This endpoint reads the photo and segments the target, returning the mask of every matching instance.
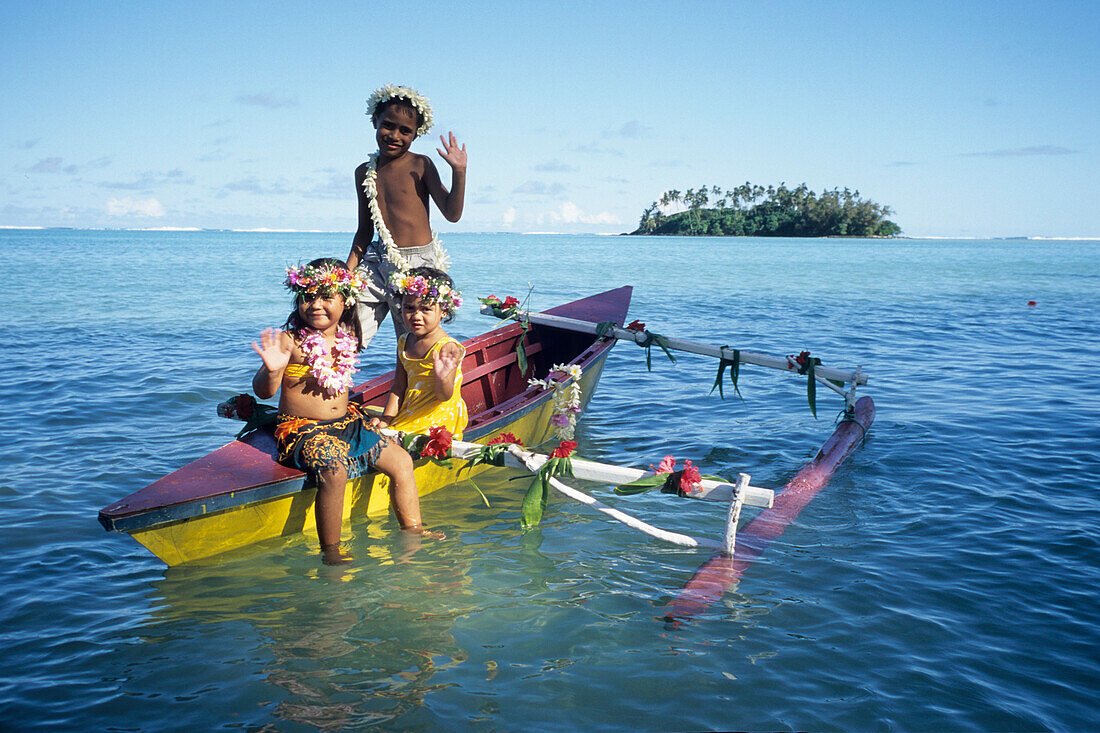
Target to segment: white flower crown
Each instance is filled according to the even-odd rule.
[[[434,122],[431,107],[429,101],[426,97],[415,90],[405,86],[388,84],[377,89],[372,93],[367,102],[367,115],[373,119],[378,106],[395,98],[403,98],[410,102],[415,109],[421,114],[423,122],[417,129],[417,136],[423,136],[430,130]]]

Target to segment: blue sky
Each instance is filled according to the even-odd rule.
[[[619,232],[633,230],[644,207],[669,188],[805,182],[814,190],[846,186],[895,209],[894,219],[912,236],[1099,236],[1100,4],[1093,2],[557,2],[369,3],[131,2],[91,3],[9,0],[0,7],[0,90],[5,104],[0,120],[0,226],[259,228],[352,231],[357,223],[352,171],[375,147],[364,102],[374,88],[390,81],[414,86],[431,98],[438,127],[413,150],[432,155],[449,181],[434,134],[453,129],[470,156],[466,212],[457,225],[433,216],[441,231]]]

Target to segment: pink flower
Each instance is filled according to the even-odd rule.
[[[655,468],[650,464],[655,474],[671,473],[675,471],[675,458],[671,455],[666,455]]]
[[[551,418],[550,423],[555,426],[562,427],[568,426],[569,422],[569,419],[567,415],[563,413],[555,413]]]

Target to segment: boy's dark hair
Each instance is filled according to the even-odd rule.
[[[359,320],[356,314],[356,306],[347,304],[338,322],[355,336],[357,344],[357,352],[363,350],[363,343]],[[300,338],[301,329],[307,327],[298,314],[298,306],[303,294],[295,294],[293,302],[295,306],[282,327],[289,332],[296,341]],[[315,259],[308,263],[308,267],[322,267],[329,266],[347,268],[346,262],[337,258],[324,257]]]
[[[423,266],[410,269],[406,275],[410,277],[421,276],[431,280],[441,281],[453,290],[455,287],[453,280],[449,275],[441,270],[431,267]],[[445,314],[442,320],[443,323],[450,323],[454,318],[456,314],[453,310],[450,314]]]
[[[424,115],[407,99],[403,97],[392,97],[392,98],[377,105],[371,117],[372,125],[377,128],[379,119],[386,109],[392,106],[398,106],[406,109],[412,112],[416,121],[416,129],[418,130],[424,123]]]

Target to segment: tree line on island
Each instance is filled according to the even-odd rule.
[[[747,183],[726,192],[716,186],[668,191],[644,210],[634,235],[784,236],[791,237],[890,237],[901,233],[901,228],[887,218],[894,213],[890,207],[861,199],[858,191],[837,188],[816,194],[803,183],[792,190],[784,184],[764,187]],[[667,215],[667,209],[681,209]]]

